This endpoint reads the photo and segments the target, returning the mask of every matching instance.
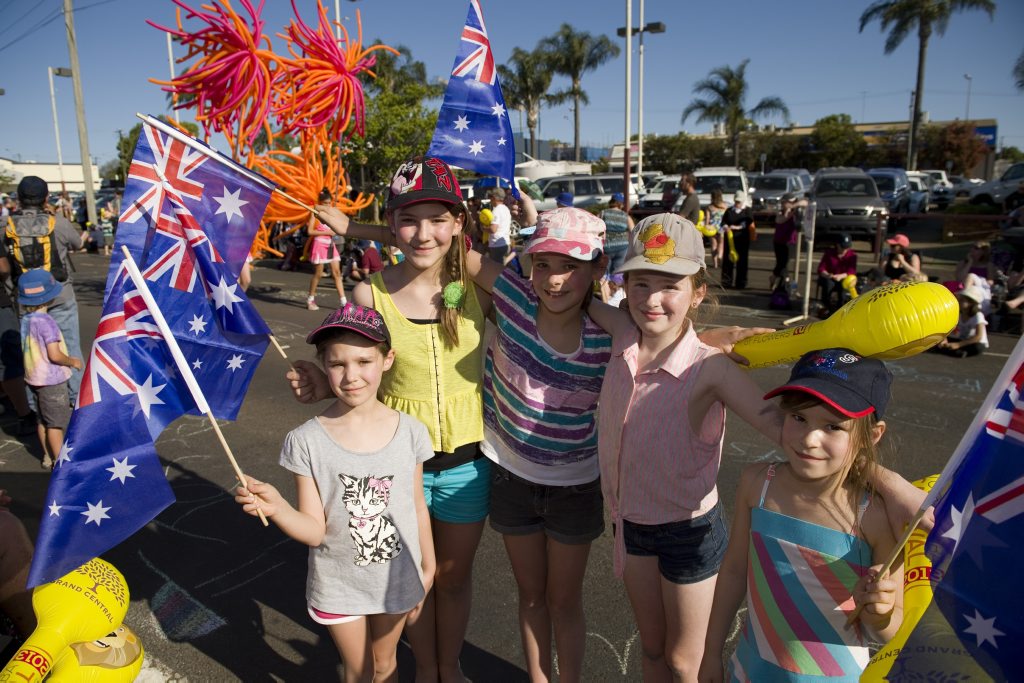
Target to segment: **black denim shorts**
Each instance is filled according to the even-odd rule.
[[[705,515],[692,519],[656,525],[645,525],[623,520],[624,541],[627,554],[637,556],[654,556],[658,558],[659,569],[663,577],[672,583],[687,584],[699,582],[718,574],[728,543],[728,528],[723,518],[720,501]]]
[[[598,538],[604,531],[603,500],[599,478],[585,484],[565,486],[556,486],[533,483],[514,474],[492,462],[492,478],[490,498],[490,525],[497,532],[507,535],[526,535],[541,531],[553,540],[570,545],[587,544]]]

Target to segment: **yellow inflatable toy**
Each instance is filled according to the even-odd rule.
[[[733,232],[731,229],[726,229],[725,231],[726,240],[728,251],[728,258],[732,263],[736,263],[738,260],[738,253],[735,247]]]
[[[105,637],[93,641],[73,644],[60,655],[55,663],[47,680],[56,683],[130,683],[139,675],[144,659],[144,649],[136,634],[123,624]]]
[[[861,355],[887,360],[909,357],[925,350],[944,339],[957,323],[959,307],[955,296],[941,284],[928,282],[896,282],[873,290],[847,303],[826,320],[806,325],[747,338],[737,343],[734,350],[748,359],[751,369],[792,362],[810,350],[844,346]]]
[[[94,559],[62,577],[34,589],[32,600],[38,626],[0,673],[0,681],[32,682],[41,680],[48,675],[56,659],[70,644],[97,640],[115,631],[124,619],[129,604],[129,591],[123,576],[116,568],[101,559]]]
[[[856,275],[849,274],[842,280],[841,285],[843,289],[849,296],[851,300],[857,297],[859,293],[857,291],[856,286],[858,281]]]
[[[489,209],[485,208],[478,212],[478,220],[480,224],[484,227],[489,227],[493,221],[493,212]]]
[[[710,237],[716,235],[718,231],[713,227],[706,225],[706,213],[700,209],[698,222],[696,225],[697,229],[705,236]]]

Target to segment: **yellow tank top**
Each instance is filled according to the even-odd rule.
[[[408,320],[395,305],[383,282],[382,272],[372,274],[370,281],[375,308],[382,316],[388,327],[396,355],[392,368],[383,376],[379,392],[380,400],[388,406],[417,418],[429,429],[434,451],[452,453],[461,445],[483,441],[482,369],[483,342],[485,325],[483,314],[473,286],[469,286],[464,309],[458,326],[459,344],[453,348],[444,346],[439,323],[417,324]]]

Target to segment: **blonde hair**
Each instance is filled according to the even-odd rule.
[[[452,245],[444,256],[440,279],[443,297],[444,288],[451,283],[459,283],[464,293],[458,308],[450,308],[443,304],[440,319],[440,329],[442,340],[448,348],[457,347],[459,340],[458,327],[468,294],[468,289],[475,285],[467,278],[465,232],[472,222],[465,204],[461,203],[456,205],[449,205],[449,211],[458,219],[461,215],[463,230],[452,237]]]

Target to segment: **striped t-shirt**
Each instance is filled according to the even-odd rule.
[[[484,388],[485,454],[524,478],[539,479],[528,475],[542,467],[565,467],[570,479],[563,486],[592,481],[598,477],[596,409],[605,369],[611,350],[611,337],[585,314],[580,348],[569,354],[558,353],[541,339],[536,326],[538,299],[529,281],[506,269],[494,284],[493,297],[498,331],[486,354]],[[554,483],[563,481],[553,469],[551,475],[538,483]],[[588,477],[576,482],[584,468]]]

